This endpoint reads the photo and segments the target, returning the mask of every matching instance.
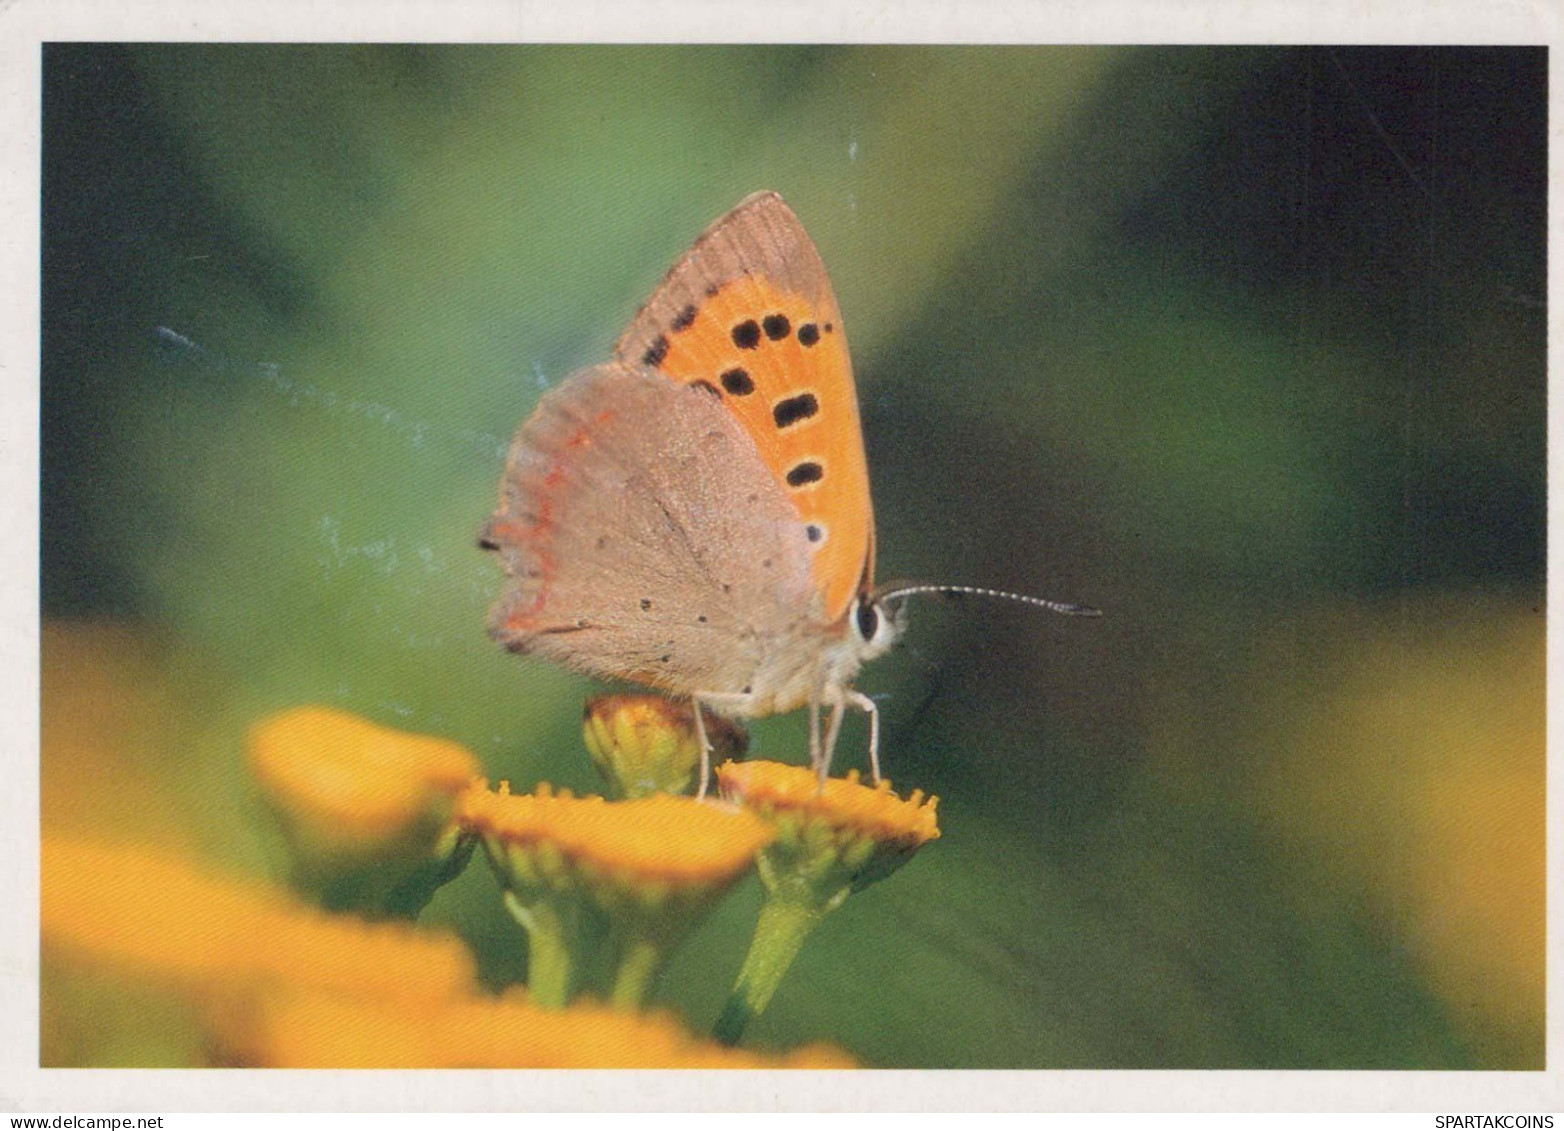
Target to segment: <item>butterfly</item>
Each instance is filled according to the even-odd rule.
[[[576,372],[545,394],[510,446],[499,502],[480,536],[480,546],[497,553],[509,580],[490,617],[490,634],[508,647],[596,677],[638,682],[690,700],[702,749],[700,792],[706,791],[709,752],[702,707],[730,717],[758,717],[809,707],[811,763],[824,779],[848,706],[868,715],[870,770],[878,780],[879,718],[875,702],[852,686],[860,667],[888,650],[904,629],[904,598],[917,593],[971,593],[1010,597],[1066,613],[1095,613],[1084,607],[963,586],[874,586],[875,533],[867,464],[843,319],[819,253],[792,211],[774,191],[751,194],[708,227],[662,281],[617,342],[612,361]]]

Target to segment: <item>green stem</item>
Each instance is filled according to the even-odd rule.
[[[636,934],[629,937],[623,942],[610,996],[610,1003],[615,1009],[631,1011],[638,1009],[644,1002],[664,958],[664,948],[655,940],[645,935]]]
[[[522,903],[513,891],[506,890],[503,896],[506,908],[528,933],[528,992],[534,1003],[547,1008],[563,1008],[568,1002],[573,976],[571,939],[573,932],[566,916],[544,899],[529,906]]]
[[[735,1045],[750,1021],[764,1010],[807,937],[838,900],[823,902],[791,900],[772,896],[762,906],[750,948],[728,999],[714,1027],[713,1036],[724,1044]]]

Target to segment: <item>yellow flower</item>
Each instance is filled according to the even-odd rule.
[[[45,836],[41,853],[41,933],[46,958],[183,990],[241,994],[276,983],[402,999],[440,999],[468,990],[473,981],[473,963],[464,946],[453,936],[329,915],[262,885],[215,875],[178,858],[143,848]]]
[[[814,771],[794,765],[759,761],[747,763],[730,762],[717,768],[718,783],[723,795],[767,816],[778,818],[792,817],[829,826],[840,837],[865,837],[877,843],[915,849],[940,835],[936,819],[937,797],[926,798],[920,789],[904,800],[892,792],[890,780],[884,778],[871,788],[860,784],[857,770],[850,771],[844,779],[828,779],[822,784]]]
[[[482,836],[485,844],[499,859],[520,865],[512,870],[519,876],[538,876],[537,882],[576,882],[577,876],[594,886],[606,903],[626,899],[649,905],[729,882],[744,872],[773,834],[768,824],[741,810],[663,794],[613,803],[599,797],[578,798],[541,786],[535,794],[511,794],[503,783],[497,793],[473,787],[458,800],[457,820]]]
[[[446,1002],[410,1003],[310,992],[273,995],[256,1008],[228,1018],[220,1028],[221,1039],[236,1062],[254,1066],[309,1068],[793,1068],[838,1069],[856,1067],[850,1056],[827,1045],[814,1045],[777,1057],[730,1049],[690,1035],[669,1013],[632,1014],[585,1002],[562,1010],[543,1009],[518,990],[493,999],[470,997]]]
[[[888,780],[871,787],[860,784],[856,773],[822,782],[813,770],[771,762],[726,763],[716,771],[721,794],[776,824],[777,837],[758,857],[758,871],[767,893],[746,960],[714,1031],[724,1043],[735,1043],[751,1019],[763,1011],[805,940],[823,917],[840,906],[850,893],[888,876],[908,860],[919,847],[940,836],[935,814],[938,799],[916,791],[904,801],[893,793]]]
[[[767,822],[737,808],[662,794],[622,802],[555,794],[544,785],[531,795],[513,795],[503,783],[498,793],[471,788],[458,800],[457,821],[480,836],[493,867],[505,886],[507,906],[529,935],[529,986],[536,1001],[556,1008],[569,999],[581,961],[602,933],[612,933],[615,969],[611,999],[621,1009],[640,1005],[672,947],[749,867],[774,834]]]
[[[401,732],[330,707],[301,707],[272,716],[251,728],[248,746],[249,764],[265,800],[278,819],[294,856],[293,883],[331,908],[406,915],[417,914],[438,885],[459,871],[472,847],[450,822],[455,797],[479,776],[478,762],[464,747],[445,739]]]
[[[586,701],[583,728],[585,743],[612,796],[635,798],[658,792],[680,794],[690,791],[701,759],[691,703],[648,694],[601,695]],[[741,758],[747,747],[747,735],[737,724],[708,712],[704,717],[705,731],[716,755],[721,758]]]
[[[780,883],[792,882],[800,868],[813,887],[828,887],[834,879],[845,879],[854,891],[882,879],[902,865],[920,846],[940,836],[936,817],[938,797],[927,797],[917,789],[906,800],[895,795],[887,778],[870,787],[860,784],[858,771],[850,771],[844,779],[827,779],[823,784],[811,769],[773,762],[725,763],[717,773],[721,794],[777,824],[778,838],[761,862],[763,878]]]
[[[376,724],[350,713],[326,707],[301,707],[273,715],[252,728],[249,738],[250,766],[265,795],[313,834],[349,843],[395,837],[443,800],[446,805],[481,773],[477,761],[463,746],[444,739],[402,732]]]
[[[212,725],[212,704],[221,698],[223,673],[197,650],[146,626],[94,621],[50,621],[41,627],[42,948],[39,993],[40,1062],[53,1066],[186,1066],[205,1063],[208,1046],[200,1021],[201,1008],[216,995],[247,994],[264,982],[302,978],[385,987],[386,992],[431,992],[456,968],[469,981],[471,962],[455,939],[405,934],[400,948],[377,932],[363,946],[373,966],[364,966],[357,950],[364,924],[328,918],[262,883],[226,880],[196,864],[198,845],[235,836],[236,824],[251,815],[235,792],[212,788],[234,739]],[[381,973],[385,961],[404,962],[412,972]],[[316,930],[291,921],[296,914]]]

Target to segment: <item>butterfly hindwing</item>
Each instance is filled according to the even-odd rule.
[[[838,620],[873,568],[873,524],[867,468],[849,353],[839,310],[819,254],[794,214],[775,192],[753,194],[709,227],[670,272],[618,342],[615,355],[625,364],[649,367],[683,384],[699,386],[715,396],[740,424],[803,525],[813,553],[812,576],[828,623]]]
[[[610,364],[578,372],[544,396],[513,442],[498,508],[483,531],[482,544],[499,552],[511,581],[491,616],[491,633],[509,646],[593,675],[628,679],[683,692],[743,693],[778,641],[796,639],[816,600],[810,570],[810,548],[790,504],[731,415],[706,392],[677,385],[645,368]]]

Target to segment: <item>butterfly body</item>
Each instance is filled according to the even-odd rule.
[[[901,627],[872,597],[873,519],[858,408],[841,316],[818,253],[794,215],[775,193],[757,193],[712,224],[668,274],[616,345],[614,361],[575,373],[544,396],[511,445],[498,506],[481,536],[481,545],[498,553],[510,580],[491,616],[491,633],[507,646],[591,675],[651,685],[734,717],[754,717],[811,707],[811,756],[823,774],[844,707],[875,708],[850,686],[862,663],[888,648]],[[832,726],[821,740],[820,708],[832,707]]]

